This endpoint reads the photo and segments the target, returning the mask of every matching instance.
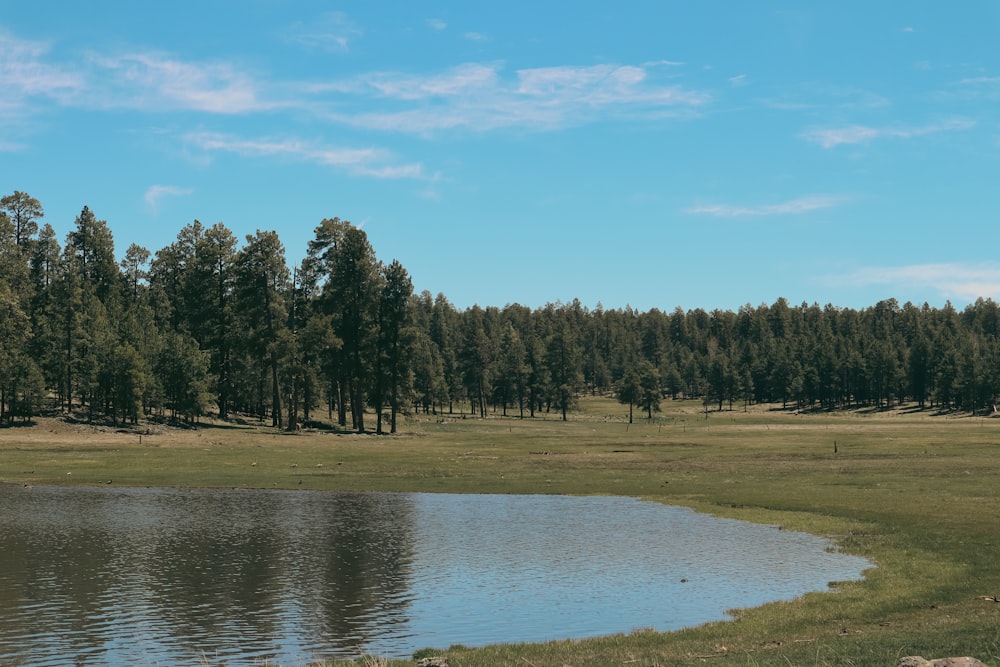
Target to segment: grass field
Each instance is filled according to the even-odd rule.
[[[903,655],[934,657],[969,655],[1000,666],[1000,466],[1000,420],[908,410],[801,414],[762,407],[705,415],[699,402],[668,402],[654,420],[626,424],[627,408],[608,398],[586,398],[565,424],[554,415],[524,420],[496,417],[484,420],[443,415],[411,417],[397,436],[354,435],[318,430],[286,435],[259,424],[204,424],[195,430],[146,425],[125,430],[41,419],[35,427],[0,429],[0,482],[16,484],[110,484],[122,486],[234,487],[396,491],[629,495],[830,537],[844,550],[876,561],[864,582],[836,584],[831,592],[732,613],[734,620],[666,634],[646,630],[590,640],[478,648],[436,647],[455,666],[519,665],[532,666],[733,664],[738,665],[893,665]]]

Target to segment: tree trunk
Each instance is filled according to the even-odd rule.
[[[391,410],[390,433],[394,435],[397,431],[397,422],[398,404],[399,400],[398,395],[398,383],[394,382],[390,392],[390,404]]]
[[[355,430],[359,433],[365,433],[364,416],[364,405],[361,396],[361,390],[354,378],[350,379],[350,385],[349,389],[352,415],[352,424]]]
[[[345,393],[343,383],[339,379],[336,383],[336,391],[338,415],[338,424],[342,427],[346,427],[347,422],[346,413],[346,408]]]
[[[279,386],[277,360],[272,356],[270,365],[271,367],[271,382],[272,404],[272,426],[276,428],[281,428],[283,420],[282,416],[280,390]]]

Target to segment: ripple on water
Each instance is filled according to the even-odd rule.
[[[726,609],[753,606],[826,588],[827,582],[857,579],[869,562],[833,552],[821,538],[625,498],[592,497],[401,494],[364,494],[146,489],[72,489],[36,487],[29,493],[0,488],[0,652],[9,662],[58,667],[83,663],[116,665],[193,663],[203,659],[226,664],[303,664],[321,656],[357,657],[362,651],[401,658],[422,647],[586,637],[647,627],[669,630],[724,618]]]

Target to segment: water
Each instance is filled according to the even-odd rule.
[[[752,606],[826,589],[828,582],[857,579],[870,562],[830,551],[828,542],[813,536],[697,514],[690,510],[617,497],[516,496],[139,489],[32,488],[0,487],[0,665],[89,665],[262,664],[302,665],[320,657],[357,657],[364,653],[406,658],[419,648],[588,637],[643,628],[669,630],[725,618],[727,609]]]

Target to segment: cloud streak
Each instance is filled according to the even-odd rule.
[[[795,111],[818,109],[830,109],[842,111],[851,111],[877,109],[889,107],[891,102],[883,95],[855,86],[810,83],[791,86],[777,96],[761,98],[761,102],[765,107],[778,110]]]
[[[354,105],[355,111],[339,111],[326,115],[332,121],[367,129],[420,134],[459,128],[480,132],[515,127],[544,131],[625,117],[631,120],[661,118],[672,113],[689,114],[712,100],[708,94],[656,79],[656,65],[633,66],[625,65],[558,66],[522,69],[508,75],[501,64],[466,63],[442,72],[419,76],[385,72],[311,87],[313,93],[338,93]]]
[[[560,65],[507,71],[502,63],[466,63],[429,73],[369,72],[345,80],[279,81],[224,61],[197,62],[161,52],[135,51],[113,54],[92,52],[71,62],[47,63],[50,47],[47,43],[25,41],[0,31],[0,86],[6,93],[0,101],[0,114],[10,115],[32,99],[48,98],[61,107],[105,110],[127,109],[150,113],[185,111],[219,115],[242,115],[288,111],[305,112],[327,122],[372,130],[422,134],[459,128],[479,132],[511,127],[547,131],[611,120],[658,120],[673,115],[691,115],[711,101],[709,93],[680,86],[673,71],[665,74],[663,64],[674,70],[679,64],[665,61],[634,65],[602,64],[582,66]],[[310,26],[297,24],[284,35],[286,39],[307,48],[347,48],[350,35],[360,34],[343,14],[332,13]],[[442,26],[431,19],[431,28]]]
[[[841,145],[851,145],[865,143],[878,139],[887,138],[909,139],[932,134],[947,132],[969,130],[976,126],[976,122],[970,119],[954,118],[942,122],[916,126],[885,127],[879,128],[862,125],[856,125],[834,128],[815,128],[805,131],[801,136],[807,141],[818,144],[826,150]]]
[[[850,273],[827,277],[824,282],[840,286],[845,285],[858,287],[879,286],[883,285],[909,289],[914,287],[931,288],[946,298],[972,302],[979,297],[1000,299],[1000,265],[989,263],[970,264],[956,263],[928,263],[894,267],[866,267]]]
[[[181,188],[176,186],[156,184],[147,189],[144,195],[144,199],[147,205],[154,213],[158,213],[161,200],[165,197],[170,196],[184,196],[192,194],[193,190],[189,188]]]
[[[129,108],[146,111],[187,110],[219,114],[238,114],[271,110],[280,107],[281,103],[265,101],[262,97],[261,86],[248,75],[225,63],[192,63],[153,53],[134,53],[113,57],[91,56],[91,62],[104,84],[94,84],[94,94],[90,96],[89,105],[100,107]]]
[[[0,90],[4,91],[0,103],[0,114],[11,114],[22,111],[27,103],[34,98],[48,98],[63,104],[69,104],[85,86],[85,77],[70,67],[57,64],[50,64],[44,60],[52,48],[48,43],[20,39],[0,29]]]
[[[160,53],[136,52],[113,55],[90,53],[71,62],[49,62],[51,47],[48,43],[22,40],[0,30],[0,87],[4,92],[0,105],[0,114],[9,115],[28,108],[37,109],[47,100],[65,108],[98,109],[128,109],[159,113],[179,110],[223,114],[239,114],[273,110],[289,102],[265,99],[263,88],[272,86],[257,81],[249,74],[225,62],[203,63],[189,62]]]
[[[282,36],[287,42],[309,50],[316,50],[328,52],[349,52],[351,42],[362,36],[363,32],[344,12],[328,12],[311,23],[297,22],[283,31]]]
[[[417,179],[426,178],[421,164],[391,164],[392,155],[389,151],[372,148],[361,149],[334,147],[298,139],[247,139],[221,133],[197,132],[185,135],[184,143],[207,153],[231,153],[247,157],[276,157],[348,169],[352,173],[381,179]]]
[[[726,204],[708,204],[695,206],[685,209],[685,213],[730,218],[743,217],[755,217],[793,215],[797,215],[816,210],[831,208],[836,206],[843,202],[845,198],[826,195],[810,195],[779,203],[751,206],[745,206]]]

